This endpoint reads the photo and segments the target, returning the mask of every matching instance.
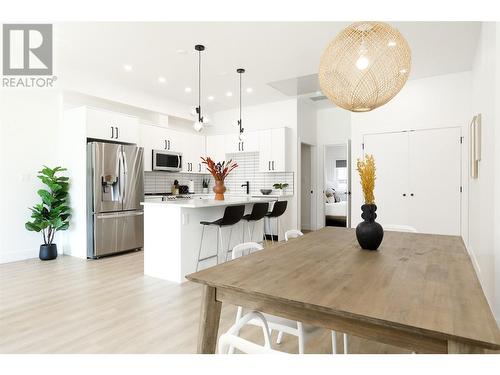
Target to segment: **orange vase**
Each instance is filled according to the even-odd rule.
[[[222,180],[216,180],[215,183],[215,187],[214,185],[213,190],[215,194],[215,200],[224,200],[224,192],[226,191],[226,187],[224,185],[224,181]]]

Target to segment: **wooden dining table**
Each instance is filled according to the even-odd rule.
[[[398,346],[419,353],[482,353],[488,350],[500,350],[500,333],[461,237],[452,236],[386,231],[381,245],[377,251],[363,250],[358,246],[354,229],[327,227],[294,240],[276,244],[256,253],[188,275],[187,279],[203,285],[202,303],[199,326],[198,353],[215,353],[222,302],[237,305],[382,343]]]

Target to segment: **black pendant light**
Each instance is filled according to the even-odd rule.
[[[242,75],[245,71],[245,69],[241,68],[237,68],[237,72],[239,75],[239,119],[237,123],[239,127],[239,139],[243,141],[244,135],[244,129],[242,126]]]
[[[195,50],[198,51],[199,58],[198,61],[198,96],[198,105],[196,108],[197,120],[194,122],[193,127],[196,131],[200,132],[203,130],[204,126],[204,119],[202,115],[201,104],[201,52],[205,50],[205,46],[203,45],[195,45]]]

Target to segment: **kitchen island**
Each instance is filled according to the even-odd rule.
[[[195,272],[200,244],[202,229],[201,221],[213,221],[222,217],[225,207],[232,205],[245,205],[245,214],[250,213],[255,202],[274,202],[277,198],[255,197],[232,197],[220,202],[206,197],[195,199],[182,199],[170,201],[152,202],[143,202],[144,210],[144,274],[147,275],[178,283],[185,281],[185,275]],[[255,223],[252,239],[248,239],[247,221],[242,221],[233,227],[230,243],[228,245],[230,228],[222,228],[222,236],[224,249],[219,249],[220,261],[228,247],[230,249],[243,241],[243,233],[245,233],[245,241],[262,241],[264,225],[262,221]],[[216,254],[217,246],[217,227],[209,227],[205,229],[203,244],[201,251],[201,258],[205,258]],[[206,268],[217,264],[215,256],[200,263],[199,269]],[[250,223],[251,229],[254,223]]]

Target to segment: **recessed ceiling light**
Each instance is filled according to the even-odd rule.
[[[177,54],[182,55],[186,55],[187,53],[187,51],[183,49],[178,49],[176,52]]]
[[[215,99],[214,96],[208,96],[208,98],[206,98],[210,101],[213,101]]]
[[[253,91],[254,90],[250,87],[249,86],[246,90],[247,93],[252,93]]]
[[[132,71],[132,69],[133,69],[131,65],[126,64],[124,65],[123,66],[124,70],[127,71]]]
[[[226,96],[228,97],[232,97],[233,96],[232,92],[228,91],[227,93],[226,91]]]
[[[166,78],[164,77],[159,77],[158,80],[159,83],[165,83],[166,82]]]
[[[187,93],[190,93],[192,91],[191,87],[185,87],[184,91]]]

